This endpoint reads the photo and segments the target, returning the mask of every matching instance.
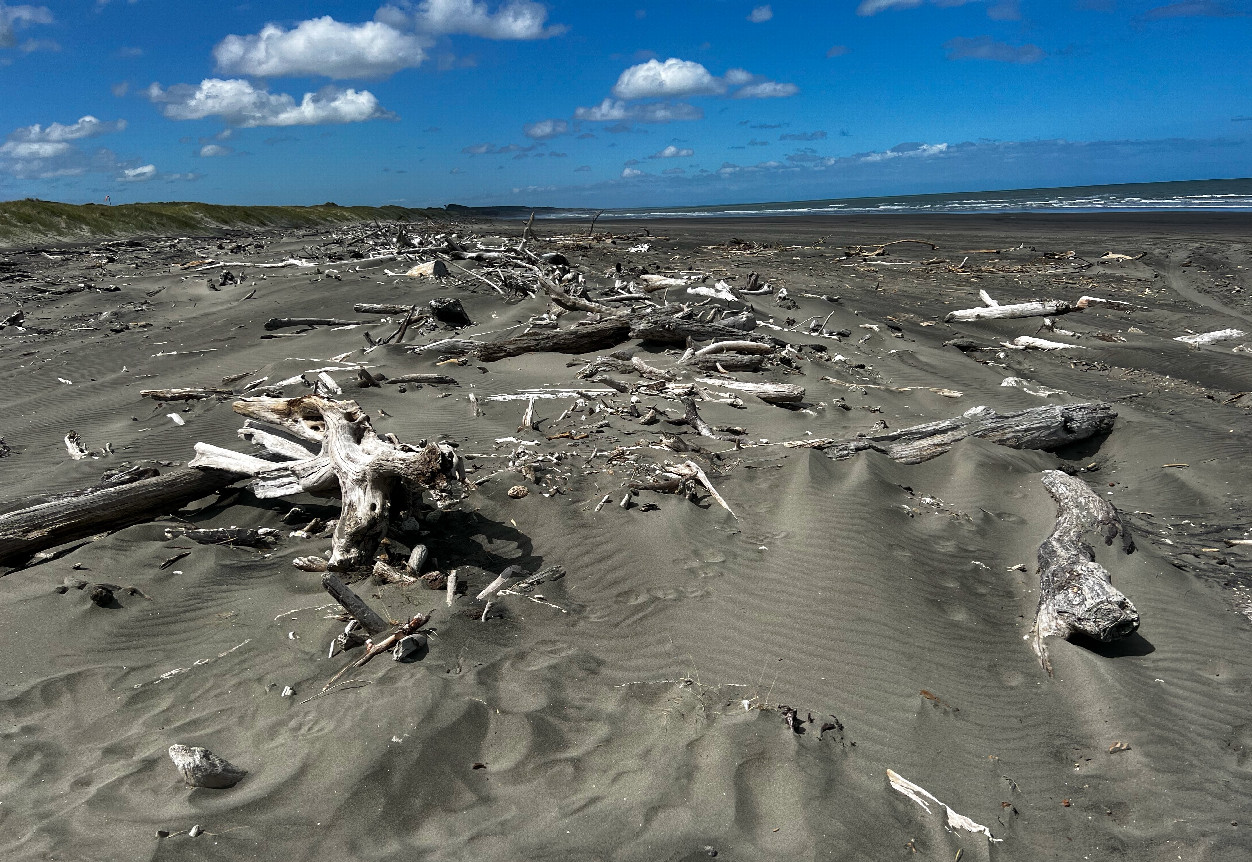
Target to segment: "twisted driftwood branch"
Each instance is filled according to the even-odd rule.
[[[1088,488],[1082,481],[1055,470],[1042,473],[1042,482],[1057,504],[1056,526],[1039,548],[1040,599],[1033,634],[1033,647],[1045,669],[1052,672],[1043,639],[1050,636],[1068,637],[1078,633],[1105,642],[1128,636],[1138,629],[1140,621],[1137,610],[1127,597],[1112,586],[1110,573],[1095,561],[1094,550],[1084,540],[1087,534],[1097,534],[1109,546],[1120,534],[1123,551],[1133,553],[1134,544],[1115,507]]]

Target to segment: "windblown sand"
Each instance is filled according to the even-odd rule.
[[[0,250],[0,319],[21,305],[25,324],[0,330],[4,511],[89,485],[124,463],[187,463],[198,440],[246,451],[229,399],[156,405],[140,389],[273,382],[324,367],[384,432],[406,441],[449,439],[470,457],[470,496],[423,528],[438,565],[470,581],[454,609],[424,587],[356,587],[393,618],[433,609],[435,634],[420,661],[373,660],[324,697],[318,694],[347,659],[326,655],[340,624],[316,576],[294,569],[291,558],[325,552],[330,539],[285,538],[273,553],[165,539],[170,525],[294,528],[279,519],[293,506],[333,519],[335,503],[310,497],[263,501],[233,489],[153,520],[49,553],[0,579],[0,856],[9,860],[267,859],[840,860],[1246,860],[1252,852],[1252,578],[1249,533],[1251,354],[1234,350],[1252,338],[1190,348],[1175,336],[1228,328],[1252,331],[1252,217],[1152,215],[600,222],[617,241],[583,241],[587,223],[540,223],[534,251],[562,251],[598,295],[612,285],[614,264],[656,272],[698,270],[742,288],[750,271],[786,293],[750,297],[769,334],[805,348],[794,366],[732,377],[804,385],[803,408],[702,403],[705,420],[748,430],[743,449],[670,425],[644,426],[606,410],[561,415],[577,396],[537,399],[540,431],[517,431],[527,401],[491,399],[532,389],[605,389],[574,374],[587,358],[548,353],[443,367],[407,348],[453,335],[446,328],[363,353],[398,324],[263,330],[269,317],[354,316],[352,304],[460,299],[475,324],[457,337],[501,338],[549,308],[544,297],[503,297],[462,269],[447,281],[388,276],[406,263],[351,260],[329,231]],[[1039,596],[1034,553],[1055,519],[1040,471],[1073,471],[1120,509],[1139,546],[1133,556],[1100,546],[1096,555],[1143,616],[1139,634],[1110,645],[1050,642],[1055,676],[1045,674],[1026,640]],[[985,405],[1001,411],[1088,400],[1112,402],[1119,416],[1112,434],[1057,453],[1014,450],[972,439],[917,467],[868,451],[846,461],[776,443],[916,425]],[[711,501],[643,491],[622,510],[627,461],[609,457],[620,446],[658,461],[697,459],[738,518]],[[1002,303],[1092,295],[1134,303],[1134,312],[1093,309],[1055,319],[1080,339],[1039,332],[1041,318],[947,325],[947,311],[980,305],[980,288]],[[250,773],[228,790],[186,788],[165,751],[173,743],[205,746]],[[540,586],[543,602],[502,596],[482,623],[472,597],[508,565],[565,567],[566,578]],[[941,806],[927,811],[888,784],[890,768],[995,836],[948,830]],[[355,389],[357,364],[384,375],[440,370],[462,385]],[[318,269],[227,266],[245,281],[211,290],[197,261],[276,262],[292,256],[320,261]],[[536,482],[507,467],[518,442],[563,459]],[[78,590],[54,591],[68,577],[138,587],[103,609]],[[1084,348],[1050,353],[1002,349],[999,343],[1035,333]],[[107,455],[72,461],[61,440],[70,429]],[[486,244],[518,241],[518,223],[473,227]],[[663,434],[701,446],[703,454],[657,451]],[[632,342],[625,347],[663,367],[679,356]],[[839,340],[808,332],[812,317],[852,334]],[[916,238],[873,257],[845,251]],[[803,734],[788,727],[779,705],[796,709]],[[987,348],[966,352],[942,345],[957,337]],[[1098,262],[1108,251],[1140,258]]]

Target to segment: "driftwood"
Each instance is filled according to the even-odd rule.
[[[181,528],[167,528],[165,534],[167,539],[186,538],[201,544],[223,545],[264,549],[268,550],[273,547],[280,537],[280,532],[272,528],[244,528],[232,526],[225,528],[191,529]]]
[[[181,469],[157,476],[26,508],[0,516],[0,563],[19,561],[38,551],[108,530],[116,529],[149,520],[230,485],[239,478],[235,474],[212,470]]]
[[[1237,329],[1224,329],[1211,332],[1177,337],[1173,340],[1197,346],[1201,346],[1244,337],[1246,333]]]
[[[263,433],[254,424],[240,432],[288,461],[269,461],[202,443],[196,443],[197,456],[190,464],[194,467],[210,467],[252,477],[249,487],[258,497],[278,497],[301,492],[332,494],[337,490],[342,500],[342,513],[336,523],[331,556],[327,563],[329,570],[349,570],[371,559],[386,528],[391,498],[399,482],[411,491],[444,489],[453,481],[464,480],[462,463],[452,448],[431,443],[421,449],[380,438],[356,403],[307,396],[293,399],[253,398],[236,401],[232,407],[237,413],[276,427],[290,437],[319,445],[316,455],[281,434]]]
[[[1007,305],[997,305],[951,311],[945,318],[945,322],[1022,318],[1027,317],[1065,314],[1077,310],[1077,307],[1066,301],[1060,300],[1046,300]]]
[[[628,319],[613,317],[596,322],[555,331],[527,333],[502,340],[479,345],[475,351],[480,360],[487,362],[534,352],[553,352],[577,354],[610,348],[622,343],[630,337],[631,324]]]
[[[232,390],[219,388],[177,388],[171,389],[141,390],[140,396],[149,398],[159,401],[178,401],[199,400],[219,396],[229,396],[234,394]]]
[[[1080,480],[1055,470],[1042,473],[1041,480],[1057,504],[1056,526],[1038,549],[1040,596],[1033,636],[1033,648],[1050,675],[1052,668],[1042,639],[1052,636],[1068,637],[1080,634],[1105,642],[1128,636],[1138,629],[1140,620],[1134,605],[1112,585],[1110,573],[1095,561],[1093,549],[1084,541],[1089,534],[1098,535],[1107,546],[1120,536],[1123,550],[1128,554],[1134,552],[1134,544],[1115,507],[1095,493]]]
[[[457,380],[449,376],[436,373],[413,373],[386,378],[383,382],[390,384],[404,384],[408,383],[438,385],[460,385]]]
[[[697,378],[698,382],[713,386],[732,389],[750,394],[770,404],[796,404],[803,401],[805,394],[804,387],[792,384],[760,383],[755,383],[715,378]]]
[[[1111,431],[1117,415],[1108,403],[1090,402],[1076,404],[1047,406],[999,415],[988,407],[976,407],[959,417],[851,439],[826,438],[790,441],[783,444],[789,448],[822,448],[838,460],[849,458],[861,451],[874,450],[886,454],[894,460],[907,464],[921,463],[945,453],[956,443],[967,437],[981,438],[1013,448],[1051,451],[1072,443]]]
[[[305,318],[270,318],[264,325],[264,330],[271,331],[285,328],[301,326],[338,326],[361,325],[374,325],[380,321],[374,320],[352,320],[332,318],[320,318],[309,317]]]
[[[638,319],[631,325],[629,334],[631,338],[668,344],[685,345],[689,339],[695,341],[723,341],[744,339],[744,331],[724,324],[681,318],[669,313],[657,312]]]
[[[358,303],[354,305],[353,310],[358,313],[371,314],[404,314],[410,312],[415,306],[400,304],[386,304]]]
[[[357,620],[368,634],[372,636],[380,634],[391,628],[391,623],[376,612],[340,579],[334,574],[327,572],[322,577],[322,586],[353,618]]]

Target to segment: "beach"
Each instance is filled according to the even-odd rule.
[[[355,400],[380,436],[450,444],[464,461],[463,498],[398,524],[383,551],[398,570],[417,542],[467,589],[453,599],[421,582],[379,583],[366,572],[352,589],[392,621],[429,613],[427,647],[403,662],[384,654],[323,689],[363,648],[327,656],[344,623],[316,575],[292,566],[295,557],[327,556],[338,501],[306,494],[261,500],[240,484],[1,567],[0,852],[6,859],[844,860],[1245,860],[1252,845],[1252,523],[1252,423],[1252,213],[1120,213],[599,220],[486,221],[225,231],[199,236],[30,241],[0,249],[1,515],[48,502],[127,466],[184,469],[202,443],[253,454],[231,402],[261,395]],[[1050,675],[1030,643],[1041,589],[1037,553],[1059,515],[1041,476],[1061,470],[1116,507],[1135,550],[1089,538],[1097,561],[1138,611],[1138,631],[1110,642],[1047,638]],[[574,328],[587,314],[640,317],[682,304],[764,346],[758,371],[694,364],[706,342],[633,338],[578,354],[539,351],[483,360],[480,345]],[[915,464],[899,459],[892,432],[947,420],[1090,403],[1116,414],[1110,431],[1061,446],[1015,448],[978,435],[952,434],[943,453]],[[188,788],[166,752],[174,744],[206,747],[248,773],[228,789]],[[272,548],[192,542],[179,530],[236,526],[281,531]],[[948,321],[950,312],[993,305],[1058,300],[1063,313],[996,320]],[[510,565],[544,581],[476,599]],[[800,398],[772,404],[738,384],[802,387]],[[141,397],[144,389],[221,388],[191,401]],[[428,302],[457,299],[472,325],[442,321]],[[445,278],[404,274],[435,257],[448,264]],[[416,349],[450,338],[479,342],[467,352]],[[388,383],[405,374],[444,374],[455,383]],[[1243,332],[1205,344],[1176,339],[1226,330]],[[117,585],[105,607],[88,598],[99,583]],[[888,771],[934,796],[901,793]],[[358,303],[416,309],[365,314]],[[436,242],[462,255],[414,250]]]

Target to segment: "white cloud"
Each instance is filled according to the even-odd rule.
[[[921,158],[940,155],[946,152],[950,146],[946,143],[933,144],[913,143],[899,144],[888,151],[867,153],[859,156],[860,161],[872,163],[892,160],[898,158]]]
[[[859,16],[871,16],[883,11],[891,9],[909,9],[919,7],[925,2],[944,7],[953,7],[966,5],[975,2],[984,2],[984,0],[862,0],[856,11]],[[1004,5],[1000,3],[998,8],[1002,9]],[[996,13],[992,13],[992,17],[996,17]]]
[[[726,90],[725,82],[714,76],[700,63],[670,58],[663,62],[654,59],[631,67],[622,72],[612,91],[613,96],[626,100],[720,94]]]
[[[768,21],[772,19],[773,13],[770,5],[766,4],[761,6],[754,7],[748,16],[748,20],[753,23],[760,23]]]
[[[156,178],[158,171],[154,164],[148,164],[139,167],[128,169],[124,169],[118,177],[119,180],[125,182],[141,182],[150,180]]]
[[[198,155],[203,158],[224,156],[232,154],[234,151],[232,147],[215,144],[206,144],[199,150]]]
[[[630,179],[639,177],[645,175],[643,171],[628,167],[623,169],[621,176],[624,179]]]
[[[478,0],[421,0],[421,2],[385,6],[378,10],[375,19],[398,27],[408,22],[420,32],[435,34],[462,34],[497,40],[531,40],[549,38],[565,32],[564,25],[545,26],[548,13],[545,5],[531,0],[507,0],[492,14],[488,3]]]
[[[566,120],[560,119],[547,119],[525,125],[523,130],[525,135],[535,140],[548,140],[566,134],[569,128]]]
[[[164,116],[177,120],[194,120],[218,115],[228,125],[244,127],[258,127],[337,124],[392,118],[370,91],[325,87],[315,93],[305,93],[298,104],[291,95],[284,93],[271,93],[244,80],[209,78],[194,86],[186,84],[174,85],[165,90],[156,82],[147,89],[147,98],[159,105]]]
[[[799,90],[796,84],[790,83],[783,83],[772,81],[763,81],[742,87],[734,92],[733,98],[738,99],[780,98],[795,95]]]
[[[0,146],[0,157],[16,160],[26,161],[49,160],[63,156],[74,150],[70,144],[63,142],[39,141],[17,141],[11,140]]]
[[[620,122],[663,123],[701,119],[704,115],[701,109],[688,103],[678,102],[664,102],[630,105],[623,101],[607,98],[598,105],[590,107],[580,107],[575,110],[575,119],[593,122]]]
[[[755,81],[757,77],[743,68],[732,68],[727,71],[723,77],[727,84],[734,86],[739,86]]]
[[[684,158],[694,156],[694,150],[689,148],[680,148],[670,144],[660,151],[650,156],[650,159]]]
[[[992,37],[984,35],[972,38],[957,37],[950,40],[944,44],[947,58],[952,60],[963,59],[977,59],[1020,64],[1030,64],[1044,59],[1046,54],[1039,46],[1032,44],[1012,45],[994,40]]]
[[[54,20],[51,10],[44,6],[22,5],[7,6],[4,2],[0,2],[0,48],[12,48],[17,46],[16,31],[26,26],[41,24],[53,24]]]
[[[405,34],[385,23],[374,21],[357,24],[342,23],[328,16],[302,21],[291,30],[269,23],[258,34],[245,36],[229,35],[213,49],[218,72],[260,77],[303,76],[322,76],[335,79],[354,78],[383,78],[403,69],[420,65],[426,58],[426,41],[414,35]]]
[[[10,141],[43,142],[60,142],[74,140],[122,131],[126,128],[127,123],[123,118],[113,122],[102,122],[93,116],[85,115],[73,124],[67,125],[54,122],[45,127],[39,124],[19,128],[8,136]]]

